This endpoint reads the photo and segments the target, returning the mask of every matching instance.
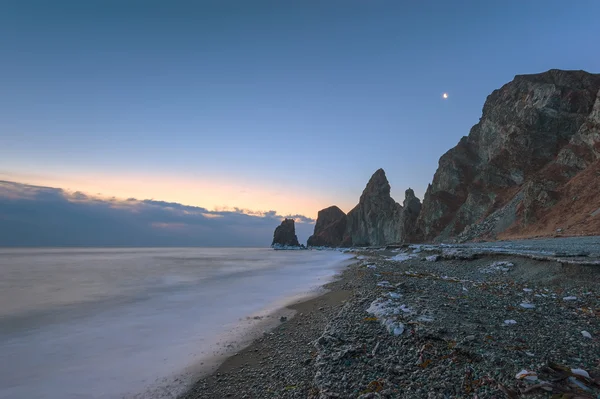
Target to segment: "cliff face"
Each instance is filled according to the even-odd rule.
[[[318,216],[313,235],[308,238],[307,245],[310,246],[316,246],[337,247],[341,246],[343,241],[346,230],[347,220],[346,214],[342,210],[336,206],[332,206],[318,212]]]
[[[281,223],[275,230],[273,239],[272,246],[300,246],[297,237],[295,233],[295,223],[293,219],[289,219],[285,218]]]
[[[600,158],[600,101],[598,97],[600,86],[600,75],[579,71],[552,70],[540,74],[516,76],[514,80],[489,95],[484,105],[481,119],[459,143],[440,158],[438,168],[426,192],[415,230],[408,235],[415,241],[443,240],[460,235],[463,240],[486,236],[493,237],[506,230],[516,234],[542,222],[548,210],[560,202],[563,194],[569,191],[565,186],[572,178],[583,172]]]
[[[373,175],[369,181],[360,198],[358,205],[348,213],[345,245],[366,246],[376,246],[403,242],[407,233],[412,233],[421,207],[420,201],[416,198],[412,189],[406,190],[406,198],[404,202],[404,207],[396,202],[390,195],[390,186],[383,169],[379,169]]]

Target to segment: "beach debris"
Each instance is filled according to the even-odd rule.
[[[521,307],[527,309],[531,309],[535,308],[535,305],[531,303],[524,302],[520,304]]]
[[[584,331],[581,331],[582,336],[586,338],[590,338],[590,339],[592,338],[591,334],[587,331],[583,330]]]
[[[585,391],[591,392],[593,390],[591,389],[580,381],[578,380],[574,377],[569,377],[568,380],[570,384],[575,386]]]
[[[512,325],[517,324],[516,320],[508,319],[506,320],[504,320],[504,324],[507,325]]]
[[[534,381],[538,380],[538,378],[537,373],[533,371],[529,371],[525,369],[523,369],[518,373],[516,374],[515,378],[521,380]]]
[[[577,300],[577,297],[575,296],[566,296],[568,297],[563,297],[563,300],[566,301],[572,301]]]

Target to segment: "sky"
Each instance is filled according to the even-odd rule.
[[[597,0],[561,1],[410,1],[179,1],[127,0],[49,1],[7,0],[0,3],[0,180],[53,187],[97,197],[165,201],[217,212],[238,209],[315,218],[319,209],[335,204],[346,212],[354,206],[371,174],[380,167],[385,169],[395,199],[402,203],[405,188],[412,187],[420,199],[431,181],[441,155],[456,144],[479,119],[486,96],[519,74],[536,73],[555,68],[600,72],[597,39],[600,35],[600,4]]]

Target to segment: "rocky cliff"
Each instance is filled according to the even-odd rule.
[[[573,186],[587,186],[572,180],[578,177],[597,187],[599,177],[587,169],[597,167],[597,161],[600,157],[600,75],[579,71],[551,70],[540,74],[516,76],[513,81],[494,91],[485,101],[481,119],[459,143],[440,158],[438,168],[426,192],[415,230],[409,237],[414,241],[444,240],[458,236],[461,240],[496,237],[500,234],[529,235],[533,232],[557,228],[561,232],[566,227],[556,227],[562,222],[554,215],[554,221],[548,219],[552,209],[555,214],[560,210],[555,207],[560,204],[565,215],[571,215],[575,205],[583,209],[580,218],[570,224],[589,223],[591,215],[600,205],[597,199],[586,205],[577,195],[573,195]],[[593,194],[581,196],[589,201]]]
[[[299,247],[300,245],[297,238],[295,231],[295,223],[293,219],[289,219],[285,218],[281,223],[275,230],[272,245],[274,247],[288,246]]]
[[[308,238],[307,245],[310,246],[315,246],[337,247],[341,246],[345,236],[347,221],[346,215],[341,209],[336,206],[331,206],[318,212],[318,216],[313,235]]]
[[[343,245],[368,246],[376,246],[404,242],[406,232],[412,232],[421,207],[420,201],[414,196],[414,192],[410,188],[406,192],[406,198],[404,202],[404,207],[395,201],[390,195],[390,186],[383,169],[379,169],[372,176],[361,195],[358,205],[349,212],[347,216],[346,239]]]

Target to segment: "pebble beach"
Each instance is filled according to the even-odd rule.
[[[573,398],[597,399],[600,394],[600,263],[588,254],[493,252],[464,247],[418,246],[355,250],[356,260],[343,271],[337,280],[327,285],[327,294],[292,306],[296,316],[281,320],[279,325],[227,360],[212,374],[198,381],[181,399],[226,397],[237,398]]]

